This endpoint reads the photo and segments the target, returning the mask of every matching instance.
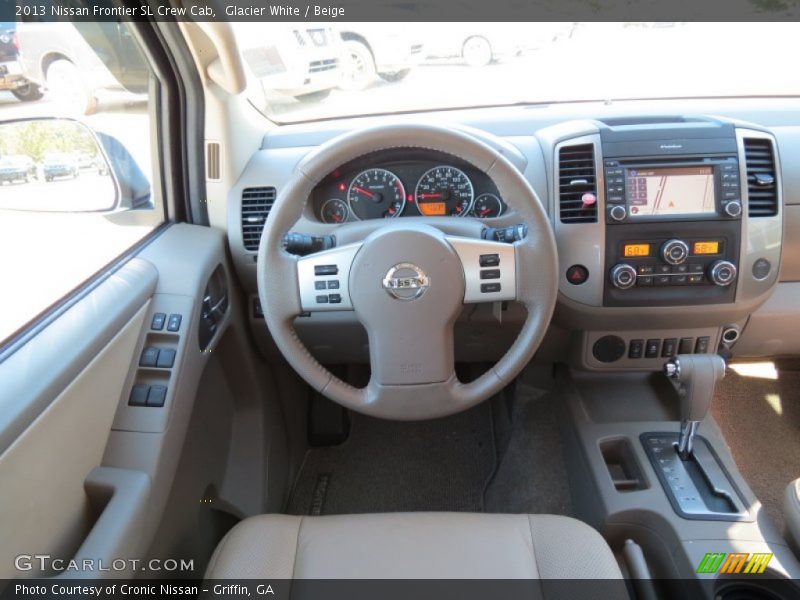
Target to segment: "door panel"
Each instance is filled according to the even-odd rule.
[[[0,457],[0,478],[4,491],[0,497],[0,540],[0,578],[9,578],[20,575],[14,572],[14,557],[20,554],[47,554],[71,557],[92,526],[89,500],[84,490],[84,482],[92,469],[100,465],[131,359],[149,304],[149,299],[86,367],[23,432]]]
[[[195,402],[198,386],[208,361],[231,324],[232,310],[222,310],[213,324],[213,334],[201,350],[198,335],[201,318],[208,327],[204,298],[209,280],[215,272],[219,288],[230,294],[229,305],[239,302],[229,281],[223,233],[207,227],[173,225],[165,229],[124,265],[83,292],[71,305],[30,331],[0,358],[0,579],[56,574],[47,570],[40,572],[36,561],[30,570],[16,570],[15,556],[47,554],[59,559],[92,558],[109,564],[116,559],[143,559],[152,543],[171,491]],[[134,385],[164,386],[163,404],[131,405]],[[141,359],[145,348],[167,349],[169,364],[142,365]],[[83,572],[90,577],[121,576],[127,572]],[[165,321],[158,327],[153,318],[163,313]],[[258,459],[252,467],[263,472],[263,463]],[[256,440],[263,430],[257,426]],[[172,318],[180,315],[172,328]]]

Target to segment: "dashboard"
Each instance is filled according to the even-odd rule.
[[[800,327],[790,327],[786,318],[790,313],[798,323],[800,295],[800,171],[790,168],[800,160],[800,109],[794,100],[769,99],[648,101],[476,109],[447,113],[448,122],[489,144],[511,161],[532,187],[551,219],[560,262],[559,296],[548,339],[540,352],[569,360],[581,369],[651,371],[676,352],[714,352],[723,347],[741,356],[800,355]],[[336,169],[316,185],[293,231],[337,243],[339,223],[394,218],[457,216],[483,222],[487,231],[513,227],[520,223],[511,198],[502,198],[495,184],[482,172],[454,156],[415,148],[398,148],[367,154]],[[234,263],[253,303],[250,326],[267,353],[270,346],[255,304],[259,224],[301,160],[316,147],[349,130],[387,121],[385,116],[283,126],[268,133],[227,196],[227,229]],[[468,362],[496,359],[513,341],[527,313],[513,302],[469,307],[455,325],[457,359]],[[321,361],[360,362],[368,351],[366,336],[353,314],[312,312],[296,322],[298,333]],[[393,116],[393,122],[441,122],[442,115]],[[440,219],[445,230],[453,219]]]
[[[471,217],[482,219],[495,218],[506,213],[507,207],[491,179],[478,169],[458,158],[447,154],[423,150],[396,149],[371,154],[342,166],[326,177],[313,192],[313,213],[321,223],[334,224],[351,221],[417,216],[435,217],[440,216]]]

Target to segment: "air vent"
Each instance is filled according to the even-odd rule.
[[[596,194],[596,180],[594,150],[594,144],[577,145],[561,147],[559,151],[559,203],[560,219],[562,223],[597,223],[597,205],[596,201],[589,204],[585,203],[583,197],[586,193]]]
[[[773,144],[771,140],[762,138],[744,138],[744,146],[748,193],[748,214],[751,218],[776,216],[778,212],[778,198]]]
[[[213,141],[206,141],[206,177],[208,181],[220,181],[221,177],[221,147],[219,142]]]
[[[262,231],[276,196],[276,191],[274,187],[260,187],[256,188],[247,188],[242,191],[242,236],[245,249],[252,251],[258,250]]]

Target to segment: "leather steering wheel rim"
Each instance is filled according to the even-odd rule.
[[[290,181],[281,191],[265,224],[258,252],[258,290],[267,326],[284,357],[303,379],[317,391],[347,408],[377,417],[399,420],[415,420],[439,417],[462,411],[489,398],[511,382],[532,358],[547,330],[556,302],[558,285],[556,244],[549,218],[534,190],[520,172],[495,149],[465,132],[440,126],[439,125],[384,125],[353,131],[334,138],[308,154],[297,166]],[[297,335],[293,325],[294,319],[304,311],[298,266],[302,259],[287,253],[282,244],[283,237],[296,223],[303,213],[315,186],[328,174],[349,161],[377,151],[402,148],[435,150],[461,158],[487,174],[494,182],[503,199],[528,228],[527,237],[513,244],[515,299],[527,308],[527,316],[518,336],[504,356],[482,376],[468,383],[459,382],[453,371],[440,380],[406,383],[395,374],[388,381],[375,381],[376,357],[373,353],[373,336],[367,323],[374,378],[366,388],[356,388],[337,378],[313,357]],[[424,218],[411,217],[372,223],[373,235],[366,238],[373,249],[387,246],[389,240],[417,240],[441,253],[441,261],[451,260],[447,247],[462,239],[466,245],[482,243],[467,238],[479,238],[482,225],[470,219]],[[436,227],[446,221],[466,233],[466,237],[446,238]],[[354,267],[348,282],[368,281],[370,286],[373,279],[359,279],[359,269],[375,268],[374,262],[362,259]],[[359,320],[368,305],[357,303],[354,289],[354,304]],[[440,279],[456,277],[450,261],[450,268],[440,272]],[[438,291],[432,278],[429,307]],[[465,273],[461,271],[461,284],[453,285],[463,293]],[[445,323],[444,328],[452,333],[452,323]],[[355,249],[356,259],[366,253]],[[373,291],[371,298],[384,300]],[[426,363],[414,368],[427,369]]]

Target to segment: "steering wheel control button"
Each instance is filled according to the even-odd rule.
[[[316,302],[320,304],[327,304],[329,299],[328,295],[319,295],[317,296],[316,297]]]
[[[315,281],[315,290],[323,290],[327,289],[327,285],[325,281],[323,280],[317,280],[319,281]]]
[[[620,359],[624,356],[626,349],[625,341],[620,337],[612,335],[608,335],[602,337],[595,342],[592,349],[593,356],[599,361],[605,363],[611,363]]]
[[[589,271],[585,266],[577,264],[569,267],[566,273],[566,280],[573,285],[580,285],[586,282],[589,276]]]
[[[146,406],[151,407],[163,407],[166,399],[167,387],[162,385],[154,385],[149,387],[149,391],[147,398]]]
[[[644,350],[644,339],[635,339],[630,341],[629,348],[628,357],[632,359],[638,359],[642,358]]]
[[[327,281],[327,289],[339,289],[340,285],[338,280],[331,280]]]
[[[758,258],[754,263],[752,267],[752,273],[753,277],[757,280],[762,281],[769,277],[771,270],[771,263],[767,259],[763,258]]]
[[[635,285],[637,277],[637,272],[633,267],[627,264],[618,264],[612,268],[610,275],[611,281],[614,286],[620,289],[628,289]]]
[[[398,300],[405,301],[409,301],[414,300],[422,296],[430,286],[430,282],[428,277],[421,267],[409,262],[403,262],[391,267],[382,281],[382,285],[389,295]]]
[[[648,339],[646,343],[645,350],[645,358],[658,358],[660,352],[661,346],[661,339]]]
[[[737,273],[736,267],[732,262],[721,260],[712,264],[709,271],[709,277],[713,283],[719,286],[726,286],[731,284],[735,280]]]
[[[155,347],[146,347],[143,351],[140,358],[139,362],[139,366],[146,367],[155,367],[158,360],[159,353],[159,349]]]
[[[342,299],[340,294],[331,294],[328,296],[330,304],[341,304]]]
[[[695,348],[695,353],[700,354],[704,354],[708,352],[710,342],[710,338],[708,336],[698,337]]]
[[[675,357],[678,340],[675,338],[668,338],[664,339],[662,349],[661,356],[668,358]]]
[[[128,405],[133,406],[146,406],[147,397],[149,392],[150,386],[145,384],[137,384],[132,387]]]
[[[483,254],[479,256],[479,267],[494,267],[499,266],[500,262],[499,254]]]
[[[671,265],[679,265],[686,261],[689,255],[689,247],[683,240],[673,239],[664,243],[661,250],[662,257],[664,261]]]
[[[499,269],[485,269],[480,271],[480,279],[500,279],[501,273]]]
[[[496,293],[501,291],[501,283],[487,283],[485,284],[481,284],[481,293]]]
[[[165,349],[160,350],[157,358],[156,365],[159,368],[171,368],[173,367],[176,355],[176,350],[172,349]]]
[[[327,265],[314,265],[314,276],[331,276],[338,275],[339,272],[337,264]]]
[[[174,332],[179,331],[182,319],[182,315],[178,314],[170,314],[169,318],[167,322],[167,331]]]
[[[158,331],[163,330],[166,320],[166,313],[154,313],[151,323],[151,329]]]

